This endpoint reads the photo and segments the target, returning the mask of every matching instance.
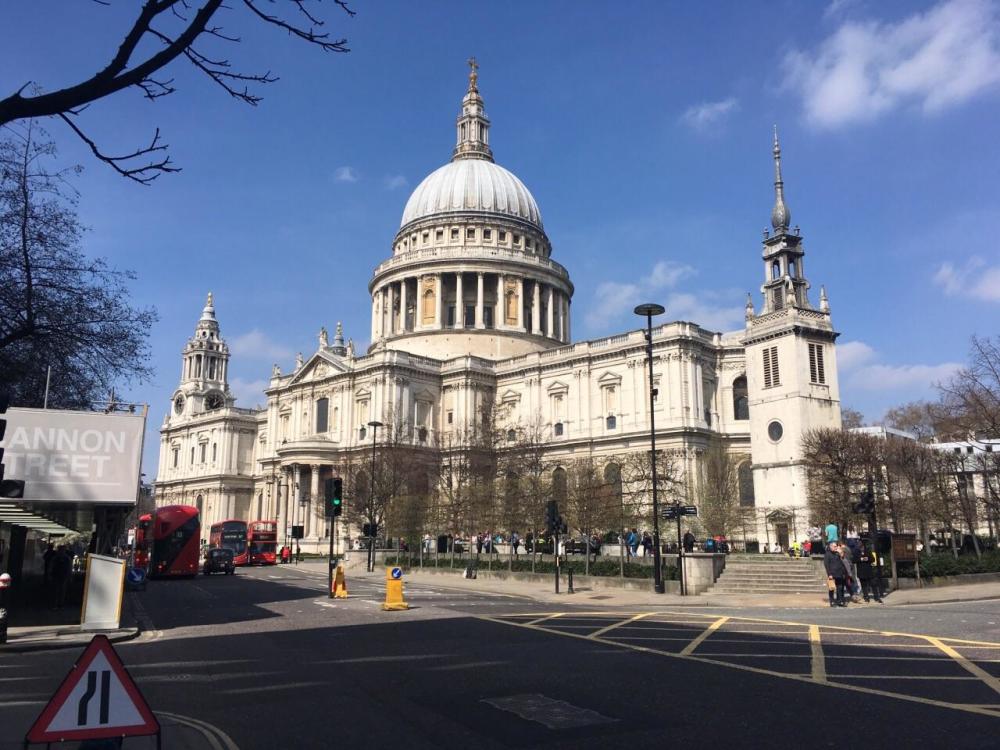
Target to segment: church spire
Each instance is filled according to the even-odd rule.
[[[462,101],[462,111],[457,120],[457,142],[453,154],[453,160],[468,158],[476,158],[494,161],[488,138],[490,122],[484,111],[484,104],[478,89],[478,62],[472,57],[467,61],[470,68],[468,89]]]
[[[778,136],[777,126],[775,124],[774,131],[773,153],[775,164],[775,203],[772,210],[771,219],[772,226],[777,233],[782,233],[788,230],[791,216],[790,211],[785,202],[781,169],[781,151]]]

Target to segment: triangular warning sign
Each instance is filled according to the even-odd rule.
[[[106,636],[96,634],[90,643],[27,733],[26,742],[57,742],[67,740],[96,739],[157,734],[160,730],[158,722]]]

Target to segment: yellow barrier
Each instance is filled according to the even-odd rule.
[[[344,598],[348,598],[344,569],[342,564],[338,564],[336,569],[333,587],[333,597],[339,599]]]
[[[403,598],[403,592],[402,569],[398,567],[386,567],[386,597],[383,606],[383,610],[391,611],[404,610],[408,609],[408,605]]]

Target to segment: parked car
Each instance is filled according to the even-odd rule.
[[[213,548],[206,551],[203,569],[204,575],[210,575],[217,572],[233,575],[235,571],[234,555],[233,551],[227,548]]]

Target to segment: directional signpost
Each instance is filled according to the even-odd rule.
[[[158,749],[160,745],[160,725],[106,636],[97,634],[92,640],[25,736],[25,744],[59,742],[92,739],[104,739],[156,735]]]
[[[683,549],[681,533],[681,518],[684,516],[697,516],[697,506],[683,506],[676,502],[675,504],[663,506],[660,510],[662,518],[666,520],[676,520],[677,528],[678,562],[678,572],[680,584],[680,592],[682,596],[686,593],[685,588],[683,558]]]

